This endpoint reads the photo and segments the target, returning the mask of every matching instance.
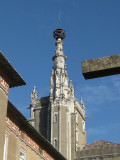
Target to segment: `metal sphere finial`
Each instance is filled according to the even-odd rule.
[[[53,33],[53,36],[57,41],[60,37],[61,40],[65,38],[66,34],[64,30],[60,28],[56,29]]]

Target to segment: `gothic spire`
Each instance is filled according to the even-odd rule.
[[[57,40],[56,45],[56,46],[55,54],[52,59],[54,62],[54,66],[52,70],[51,79],[51,88],[50,95],[56,99],[57,100],[56,98],[65,97],[64,94],[65,96],[65,92],[67,96],[67,91],[65,91],[65,87],[68,86],[68,79],[67,70],[66,66],[65,61],[67,57],[65,56],[64,55],[63,48],[63,44],[62,40],[64,39],[66,35],[64,30],[59,27],[59,28],[54,31],[53,33],[53,37]]]

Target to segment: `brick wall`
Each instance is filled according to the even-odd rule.
[[[7,108],[8,98],[8,94],[5,89],[6,84],[8,86],[7,84],[3,78],[3,77],[0,76],[0,157],[3,157],[4,144],[5,130],[6,116]]]

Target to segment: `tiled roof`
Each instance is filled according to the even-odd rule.
[[[87,150],[96,148],[100,149],[98,148],[103,148],[104,147],[105,148],[110,147],[114,147],[119,146],[120,148],[120,144],[115,143],[102,140],[98,140],[94,142],[86,145],[83,147],[86,151]]]
[[[23,79],[13,67],[10,63],[5,57],[0,50],[0,69],[9,77],[11,81],[9,85],[11,87],[9,88],[23,85],[27,84],[26,83]]]

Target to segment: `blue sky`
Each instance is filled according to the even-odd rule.
[[[120,143],[120,115],[119,117],[120,109],[120,75],[106,77],[89,80],[85,80],[81,71],[81,61],[89,59],[96,58],[118,54],[120,54],[120,0],[33,0],[6,0],[4,1],[0,0],[0,49],[6,57],[26,81],[28,85],[10,89],[9,100],[29,119],[29,110],[26,110],[30,103],[30,94],[35,84],[39,97],[48,96],[49,94],[51,69],[53,65],[52,58],[55,53],[55,40],[52,34],[54,29],[58,28],[59,12],[61,9],[61,26],[66,32],[66,37],[64,40],[64,53],[67,57],[67,68],[69,77],[75,86],[75,94],[78,100],[82,96],[86,107],[86,115],[90,117],[86,119],[87,137],[88,144],[89,143],[100,139]]]

